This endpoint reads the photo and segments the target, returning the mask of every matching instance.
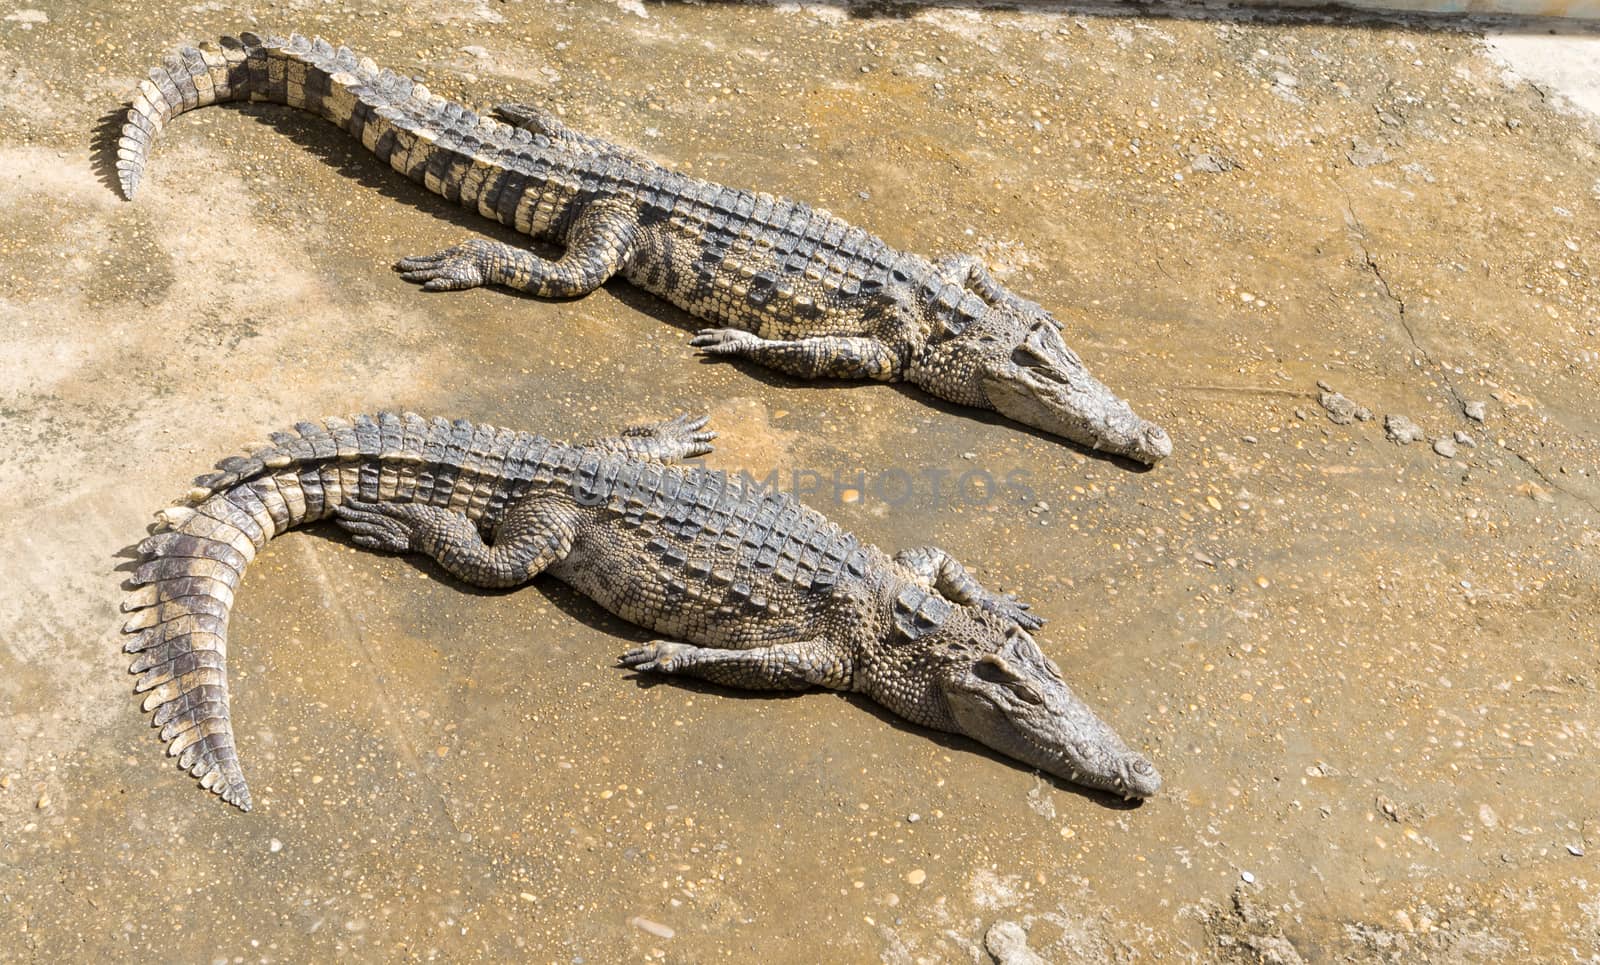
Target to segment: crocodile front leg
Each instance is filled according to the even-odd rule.
[[[626,652],[620,660],[624,665],[638,670],[688,675],[731,687],[771,690],[802,690],[817,686],[840,690],[850,690],[854,674],[853,662],[845,648],[823,640],[809,640],[744,650],[730,650],[702,647],[675,641],[657,640]]]
[[[627,427],[617,436],[591,441],[587,446],[609,450],[669,464],[707,454],[712,451],[711,441],[717,437],[714,431],[703,429],[709,420],[708,416],[693,417],[684,413],[668,421]]]
[[[794,340],[769,340],[740,329],[702,329],[689,343],[708,355],[741,357],[800,378],[823,378],[890,381],[902,378],[903,364],[900,354],[878,339],[858,336],[823,336]]]
[[[569,553],[577,530],[570,503],[548,497],[530,497],[511,508],[495,531],[493,546],[484,542],[475,524],[463,514],[435,506],[407,503],[350,502],[336,508],[335,519],[363,547],[397,552],[416,551],[433,558],[443,569],[464,582],[483,587],[508,588],[523,584]]]
[[[940,547],[930,545],[902,550],[894,556],[895,562],[907,568],[917,580],[953,602],[963,605],[980,607],[1010,619],[1026,630],[1037,630],[1045,624],[1043,619],[1029,613],[1030,605],[1008,594],[996,594],[986,589],[956,560]]]
[[[526,103],[504,103],[492,106],[490,113],[498,119],[513,126],[547,137],[560,149],[575,153],[596,156],[614,156],[645,163],[651,163],[643,153],[630,147],[571,130],[553,113],[537,105]]]
[[[1009,307],[1027,314],[1038,314],[1053,318],[1044,308],[1037,303],[1017,295],[992,276],[988,268],[978,256],[970,254],[950,255],[937,263],[939,272],[976,295],[991,307]]]
[[[419,283],[428,291],[464,290],[492,283],[547,298],[579,297],[593,292],[627,265],[638,229],[638,213],[630,203],[609,200],[592,203],[575,220],[566,239],[566,251],[555,262],[504,243],[476,238],[434,254],[403,259],[395,265],[404,280]]]

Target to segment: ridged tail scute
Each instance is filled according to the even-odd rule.
[[[524,456],[536,459],[544,440],[483,425],[388,413],[297,424],[292,432],[273,433],[269,444],[219,462],[215,471],[197,478],[183,502],[158,513],[158,531],[138,544],[139,559],[123,609],[128,612],[126,652],[136,654],[129,670],[139,675],[135,687],[178,765],[228,802],[249,811],[253,802],[238,759],[230,717],[226,664],[228,623],[234,596],[248,564],[267,541],[286,530],[330,516],[338,505],[353,499],[427,503],[453,507],[474,516],[497,512],[512,495],[507,480],[515,476]]]
[[[227,101],[274,102],[312,112],[339,126],[396,171],[443,196],[508,224],[515,224],[521,192],[501,192],[501,179],[488,177],[491,169],[532,171],[532,152],[552,146],[550,138],[482,115],[430,92],[427,87],[357,56],[347,48],[293,34],[287,40],[246,34],[221,39],[219,50],[183,48],[141,82],[129,105],[119,144],[117,165],[123,194],[131,200],[144,174],[154,139],[173,116],[195,108]]]
[[[117,167],[122,193],[131,201],[142,181],[154,140],[173,117],[196,108],[232,101],[268,101],[311,110],[347,127],[353,114],[360,115],[358,99],[352,91],[377,86],[383,80],[394,86],[394,74],[379,71],[370,60],[360,60],[348,49],[294,34],[288,40],[245,33],[237,37],[222,37],[216,49],[182,48],[148,73],[130,100],[119,141]]]

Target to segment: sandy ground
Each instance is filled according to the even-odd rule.
[[[890,4],[862,8],[562,2],[418,2],[385,14],[374,4],[204,2],[124,14],[117,3],[5,3],[0,26],[0,707],[0,960],[379,960],[984,962],[983,935],[1005,919],[1047,960],[1421,961],[1588,960],[1600,953],[1600,479],[1599,140],[1550,88],[1511,76],[1474,35],[1389,24],[1285,23]],[[1128,809],[825,693],[776,700],[635,678],[613,659],[643,635],[547,580],[517,593],[479,593],[316,531],[283,537],[251,569],[233,620],[234,717],[258,809],[243,816],[205,794],[161,756],[118,649],[119,551],[212,460],[297,418],[396,406],[579,437],[682,410],[710,410],[724,439],[714,465],[821,475],[809,501],[886,549],[935,541],[1052,620],[1041,639],[1075,684],[1168,778],[1162,797]],[[393,260],[494,231],[404,182],[331,127],[281,108],[208,109],[174,123],[137,204],[116,197],[94,152],[96,129],[146,66],[175,45],[248,28],[326,34],[471,104],[528,99],[702,176],[808,199],[923,253],[973,251],[1061,316],[1090,367],[1173,433],[1174,457],[1143,473],[893,387],[798,384],[740,366],[696,362],[681,314],[620,284],[578,302],[546,303],[489,290],[426,297],[388,271]],[[988,499],[931,484],[978,471],[1027,484]],[[1376,417],[1338,425],[1318,403],[1320,379]],[[909,502],[877,498],[871,481],[891,467],[923,479]],[[1385,439],[1385,415],[1415,421],[1428,438],[1403,446]]]

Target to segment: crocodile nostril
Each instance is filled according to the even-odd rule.
[[[1154,773],[1154,767],[1150,762],[1141,758],[1134,761],[1132,765],[1132,770],[1143,776],[1148,776]]]

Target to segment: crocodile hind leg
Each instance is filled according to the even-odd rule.
[[[624,429],[618,436],[596,440],[586,445],[669,464],[707,454],[712,451],[711,442],[717,437],[714,431],[704,429],[709,420],[709,416],[693,416],[682,414],[672,419],[656,423],[632,426]]]
[[[772,690],[802,690],[817,686],[840,690],[850,689],[853,678],[853,663],[845,648],[823,640],[808,640],[744,650],[732,650],[702,647],[676,641],[657,640],[626,652],[620,660],[624,665],[638,670],[688,675],[731,687]]]
[[[638,213],[632,204],[620,201],[600,201],[589,205],[574,221],[566,239],[566,250],[559,259],[553,261],[501,242],[475,238],[431,255],[404,258],[395,265],[404,280],[421,284],[426,291],[464,290],[492,283],[547,298],[577,297],[591,293],[626,267],[638,228]]]
[[[956,560],[941,548],[932,545],[902,550],[894,556],[894,561],[909,570],[919,582],[933,589],[946,598],[961,605],[977,606],[1007,617],[1024,629],[1035,630],[1043,626],[1045,620],[1027,612],[1031,606],[1010,595],[996,594],[986,589]]]
[[[903,364],[900,354],[876,338],[857,336],[823,336],[792,340],[768,340],[739,328],[703,329],[689,343],[708,355],[742,357],[796,377],[891,381],[901,377]]]
[[[483,587],[508,588],[525,583],[568,554],[573,544],[577,523],[569,501],[546,497],[532,497],[513,506],[494,532],[493,545],[484,542],[475,524],[463,514],[439,507],[412,503],[349,502],[336,508],[336,522],[350,533],[358,546],[395,552],[418,551],[434,559],[443,569],[464,582]]]

